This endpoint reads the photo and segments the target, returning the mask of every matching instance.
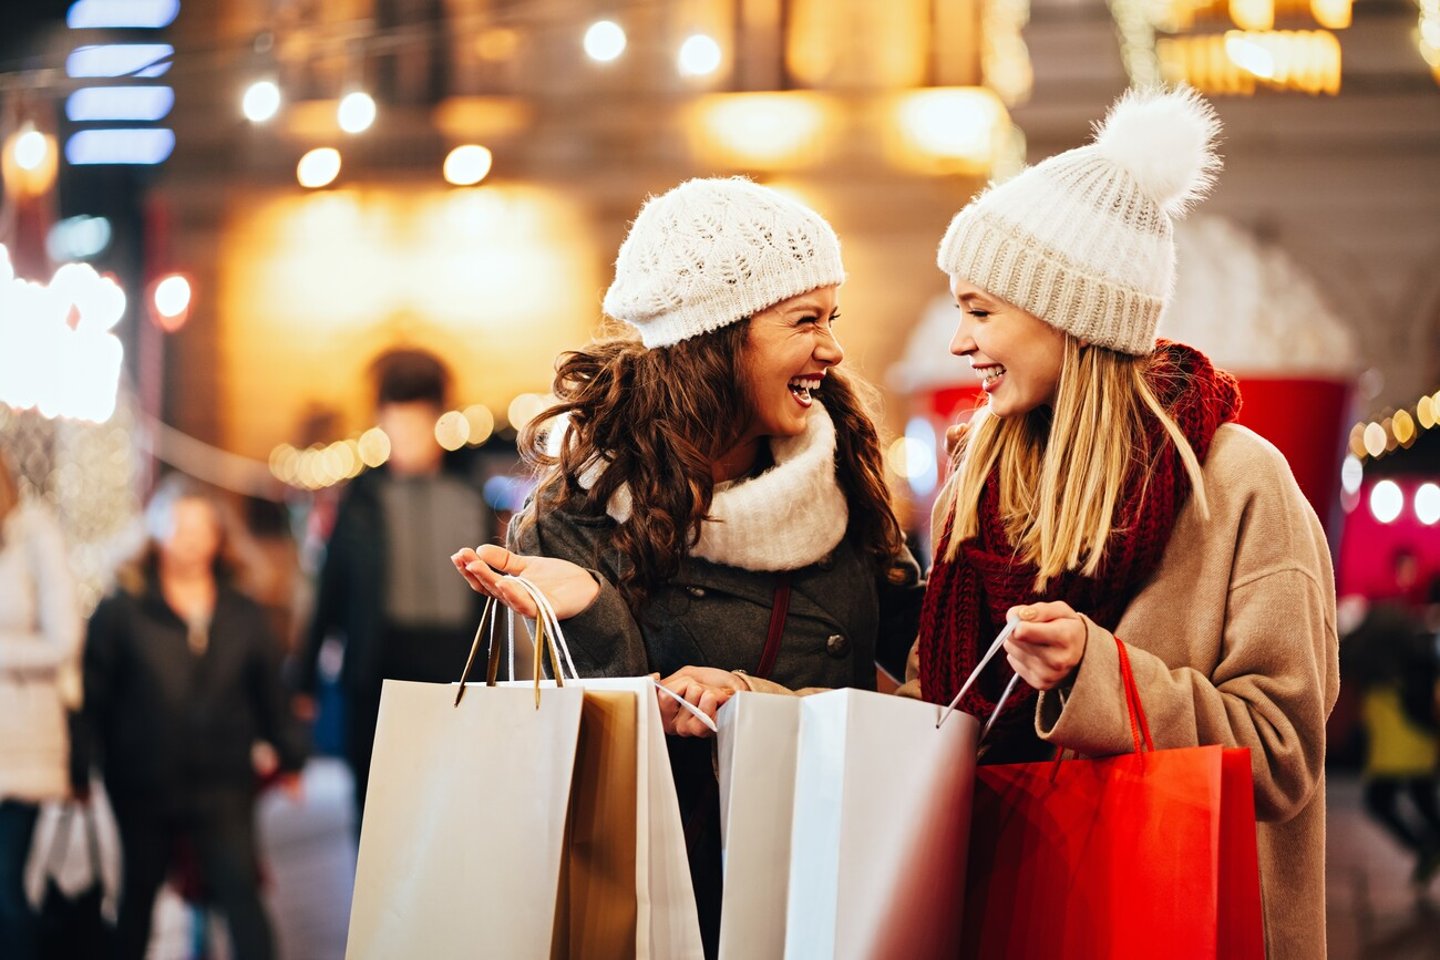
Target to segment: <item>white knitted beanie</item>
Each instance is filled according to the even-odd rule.
[[[774,190],[741,178],[693,179],[645,202],[618,254],[614,280],[602,302],[605,313],[637,327],[647,348],[662,347],[724,327],[780,302],[821,287],[842,284],[845,278],[838,239],[829,224],[816,212]]]
[[[1128,91],[1112,107],[1089,144],[1052,157],[980,195],[954,217],[940,245],[937,260],[940,269],[1019,307],[1080,339],[1127,354],[1144,355],[1153,351],[1157,324],[1174,290],[1175,254],[1172,223],[1207,193],[1221,164],[1212,145],[1221,127],[1212,106],[1192,89],[1170,91]]]

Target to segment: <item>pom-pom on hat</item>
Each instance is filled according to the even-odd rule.
[[[1175,252],[1172,224],[1207,193],[1221,164],[1213,149],[1221,125],[1211,105],[1192,89],[1127,91],[1112,107],[1089,144],[1052,157],[980,195],[953,218],[936,256],[939,269],[1020,307],[1077,338],[1127,354],[1144,355],[1153,351],[1157,324],[1174,290]]]
[[[605,313],[637,327],[647,348],[663,347],[730,325],[789,298],[845,281],[839,242],[832,228],[818,213],[772,189],[739,177],[690,180],[645,203],[618,253],[613,282],[603,300]]]

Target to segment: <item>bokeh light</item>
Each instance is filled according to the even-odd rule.
[[[301,186],[311,189],[323,187],[333,182],[339,174],[341,167],[341,156],[337,149],[326,147],[312,149],[302,157],[297,166],[297,179]]]
[[[189,308],[192,296],[192,287],[186,278],[176,273],[163,278],[156,286],[153,295],[153,301],[156,311],[161,317],[174,318],[182,316]]]
[[[1430,481],[1419,486],[1416,492],[1414,500],[1414,508],[1417,519],[1426,526],[1432,526],[1440,521],[1440,486]]]
[[[365,131],[372,125],[376,117],[377,111],[375,102],[369,94],[363,91],[352,91],[342,98],[337,110],[337,119],[341,129],[348,133],[357,134]]]
[[[694,34],[685,40],[680,49],[677,62],[679,72],[682,76],[701,77],[714,73],[720,66],[723,56],[720,46],[713,38],[704,34]]]
[[[470,186],[480,183],[489,173],[493,164],[493,155],[490,150],[482,146],[470,144],[457,147],[448,154],[444,163],[443,172],[446,181],[457,186]]]
[[[447,411],[440,416],[435,424],[434,433],[436,440],[442,448],[448,451],[454,451],[465,445],[468,441],[470,436],[470,425],[468,419],[459,411]]]
[[[613,21],[601,20],[591,25],[585,34],[583,44],[586,54],[593,60],[599,62],[612,62],[626,50],[627,38],[623,29]]]
[[[269,80],[262,80],[251,84],[244,93],[242,100],[242,112],[251,122],[262,123],[273,119],[279,112],[282,102],[281,91],[277,84]]]
[[[1404,496],[1399,486],[1393,480],[1381,480],[1372,488],[1369,499],[1370,510],[1375,519],[1383,524],[1393,523],[1399,516],[1404,506]]]

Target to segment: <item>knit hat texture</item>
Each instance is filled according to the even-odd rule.
[[[742,178],[693,179],[645,202],[618,254],[614,279],[602,302],[605,313],[637,327],[647,348],[663,347],[730,325],[780,302],[821,287],[842,284],[845,278],[838,238],[828,223],[816,212],[774,190]]]
[[[1173,222],[1207,194],[1221,165],[1213,146],[1221,125],[1211,105],[1192,89],[1129,91],[1115,102],[1090,143],[1050,158],[980,195],[954,217],[939,247],[937,263],[942,271],[976,286],[1085,341],[1130,355],[1147,355],[1154,350],[1157,325],[1174,289],[1175,253]]]

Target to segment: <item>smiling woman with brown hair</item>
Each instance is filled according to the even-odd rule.
[[[914,635],[920,597],[917,566],[905,546],[884,484],[879,440],[857,384],[835,370],[845,357],[837,336],[843,270],[837,236],[817,212],[742,178],[689,181],[645,204],[620,252],[604,310],[639,330],[641,339],[607,338],[561,358],[554,387],[559,403],[536,420],[562,431],[547,445],[543,425],[528,429],[520,445],[541,476],[537,493],[512,529],[510,548],[486,546],[457,553],[454,562],[475,588],[528,615],[532,603],[501,576],[521,573],[541,588],[557,610],[582,676],[668,674],[666,683],[713,715],[725,698],[766,676],[788,687],[874,687],[877,648],[905,649]],[[718,925],[718,812],[688,836],[706,942],[712,950]],[[716,793],[709,744],[674,742],[671,753],[683,809],[693,813]],[[661,700],[668,727],[677,733],[699,733],[698,722]]]

